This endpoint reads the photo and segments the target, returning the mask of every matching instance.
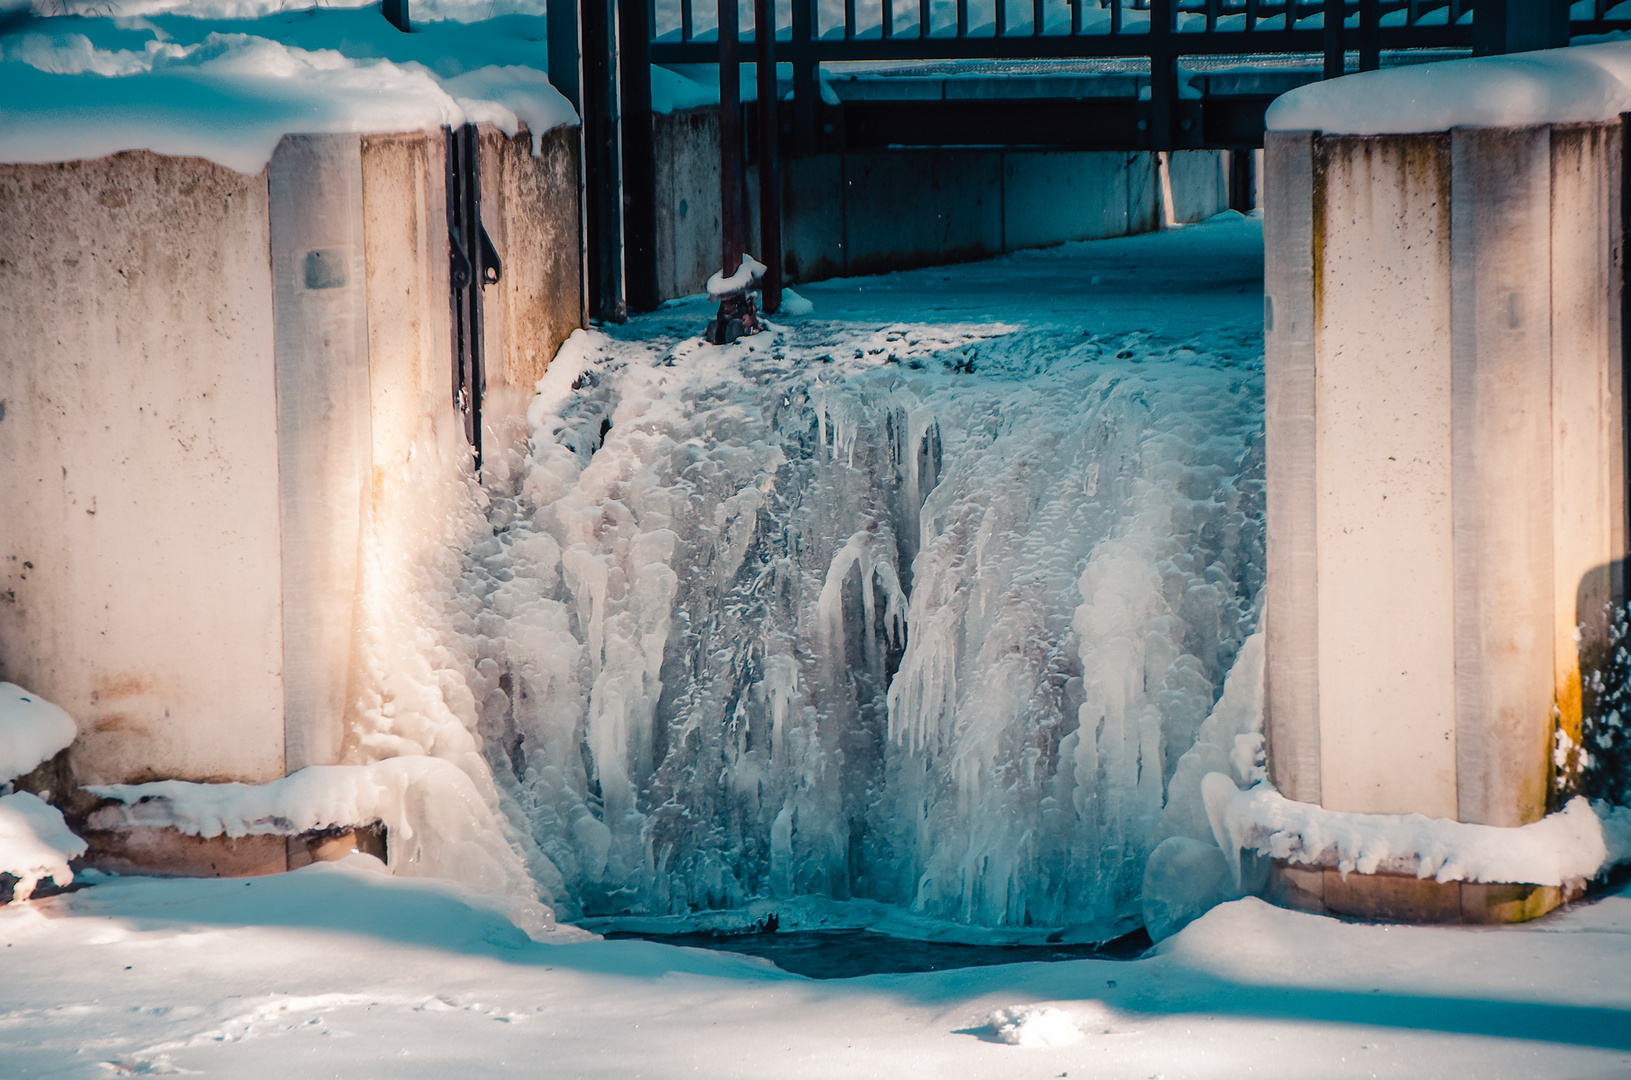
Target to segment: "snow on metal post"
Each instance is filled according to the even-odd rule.
[[[755,44],[757,99],[756,105],[759,170],[760,255],[766,267],[761,283],[762,309],[767,314],[774,314],[779,308],[782,272],[780,207],[779,202],[778,136],[779,115],[775,45],[776,32],[773,0],[755,0]]]
[[[740,119],[737,0],[719,0],[720,114],[722,269],[708,281],[708,297],[720,305],[716,316],[705,330],[705,339],[721,346],[761,329],[750,293],[765,267],[750,257],[744,258],[742,232],[742,143]]]

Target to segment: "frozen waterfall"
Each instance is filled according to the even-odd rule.
[[[755,897],[870,898],[975,926],[1123,926],[1136,915],[1143,862],[1156,841],[1165,781],[1208,713],[1242,640],[1254,627],[1262,569],[1259,370],[1147,339],[981,325],[867,329],[813,323],[716,350],[695,340],[662,342],[579,332],[553,363],[530,410],[531,445],[488,464],[485,537],[466,559],[458,595],[449,600],[488,762],[563,915],[672,914],[738,906]]]

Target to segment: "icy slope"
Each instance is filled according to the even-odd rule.
[[[1157,840],[1165,783],[1210,710],[1242,640],[1254,628],[1261,571],[1258,353],[1234,328],[1216,348],[1181,311],[1157,333],[1085,333],[1082,320],[1062,310],[1024,313],[1023,321],[802,322],[724,350],[671,335],[660,318],[620,333],[575,336],[540,385],[530,454],[489,463],[492,536],[467,561],[457,607],[488,760],[535,841],[563,877],[563,912],[665,914],[738,905],[755,896],[867,897],[978,925],[1120,927],[1136,917],[1143,861]],[[1220,250],[1251,249],[1255,222],[1208,226]],[[985,265],[985,274],[1034,270],[1036,259]],[[1055,272],[1084,270],[1055,255]]]

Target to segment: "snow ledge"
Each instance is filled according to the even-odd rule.
[[[1202,780],[1202,792],[1213,831],[1239,883],[1241,849],[1296,864],[1366,874],[1393,874],[1452,881],[1560,886],[1593,878],[1614,865],[1631,860],[1631,809],[1575,797],[1560,811],[1531,824],[1508,828],[1429,818],[1419,814],[1375,814],[1340,812],[1289,800],[1265,782],[1243,792],[1223,773],[1210,773]]]

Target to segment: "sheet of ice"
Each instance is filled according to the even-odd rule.
[[[1274,131],[1314,130],[1332,134],[1364,135],[1444,131],[1457,126],[1494,127],[1614,120],[1631,108],[1631,42],[1622,41],[1526,53],[1415,65],[1361,73],[1299,87],[1277,98],[1266,113],[1267,128]]]
[[[464,122],[490,122],[512,135],[524,124],[537,138],[559,124],[576,122],[572,108],[543,75],[543,19],[516,16],[483,24],[430,23],[404,36],[371,9],[221,21],[166,14],[148,18],[36,18],[0,40],[0,162],[44,162],[89,158],[132,149],[203,157],[245,173],[259,173],[283,134],[411,131]]]
[[[36,694],[10,682],[0,682],[0,785],[30,771],[68,746],[76,736],[76,725],[67,712]]]
[[[50,879],[60,886],[67,886],[74,878],[68,861],[84,853],[87,847],[84,841],[69,830],[60,811],[27,791],[0,796],[0,873],[16,877],[13,899],[28,900],[39,882]]]
[[[1343,813],[1288,800],[1265,782],[1243,793],[1227,775],[1213,773],[1203,780],[1203,793],[1218,842],[1237,868],[1241,848],[1303,865],[1335,868],[1344,873],[1404,873],[1434,880],[1532,884],[1556,886],[1590,880],[1616,864],[1631,860],[1631,808],[1615,807],[1576,796],[1561,810],[1526,826],[1505,828],[1409,815]]]
[[[515,918],[530,929],[546,929],[553,921],[550,911],[538,903],[536,886],[511,848],[484,795],[456,764],[434,757],[404,755],[368,765],[311,766],[267,784],[204,784],[175,780],[136,784],[86,786],[90,794],[119,803],[92,812],[90,826],[102,830],[147,826],[172,827],[190,836],[296,835],[307,831],[385,824],[390,868],[394,873],[458,881],[517,899]]]

